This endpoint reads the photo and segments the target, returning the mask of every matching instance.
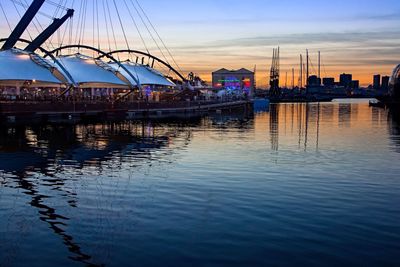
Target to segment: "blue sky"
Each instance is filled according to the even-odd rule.
[[[194,71],[209,79],[211,71],[221,67],[232,68],[246,67],[251,69],[257,64],[259,84],[265,83],[273,47],[281,46],[282,72],[290,71],[292,67],[297,68],[298,55],[309,48],[315,66],[317,51],[321,50],[323,57],[323,76],[336,76],[341,72],[351,72],[364,84],[371,82],[371,76],[375,73],[389,74],[396,63],[400,63],[400,1],[390,0],[373,1],[369,0],[306,1],[284,0],[277,1],[261,0],[213,0],[194,1],[172,0],[144,0],[139,1],[169,48],[184,71]],[[125,27],[130,46],[139,49],[145,48],[124,4],[124,0],[115,0]],[[155,54],[161,55],[141,21],[132,8],[132,12],[147,46]],[[0,0],[7,13],[9,21],[15,24],[18,18],[11,0]],[[88,11],[84,42],[93,43],[93,14]],[[123,41],[123,36],[114,12],[116,33],[119,47],[126,46]],[[1,36],[7,35],[9,31],[3,15],[0,10],[0,30]],[[102,46],[107,47],[104,23],[100,18],[101,38]],[[74,20],[76,26],[80,11],[79,4],[75,4],[76,14]],[[52,5],[44,7],[44,12],[52,13]],[[94,7],[95,0],[88,0],[88,5]],[[73,0],[65,0],[67,6],[72,4]],[[41,17],[45,26],[47,18]],[[113,0],[107,0],[111,7]],[[105,0],[98,0],[98,4]],[[129,3],[133,0],[125,0]]]

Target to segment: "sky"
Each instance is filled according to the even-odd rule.
[[[338,77],[341,72],[350,73],[364,85],[372,84],[372,76],[376,74],[389,75],[396,64],[400,64],[400,0],[338,0],[334,1],[322,0],[282,0],[278,1],[262,0],[205,0],[199,1],[167,0],[138,0],[144,10],[181,69],[185,74],[192,70],[206,80],[211,80],[211,72],[223,67],[228,69],[247,68],[251,70],[257,67],[257,85],[267,86],[273,48],[279,46],[281,53],[281,84],[286,84],[286,72],[288,72],[287,84],[291,84],[291,69],[295,69],[295,84],[298,79],[299,55],[309,49],[311,62],[311,73],[317,73],[317,53],[321,50],[322,60],[321,72],[323,77]],[[136,0],[83,0],[74,4],[75,11],[73,35],[77,36],[80,14],[84,13],[81,4],[86,1],[88,6],[85,17],[85,28],[82,35],[81,42],[95,45],[107,50],[112,38],[106,33],[107,15],[101,5],[106,4],[112,18],[118,48],[126,47],[124,31],[131,49],[147,50],[160,57],[166,56],[172,62],[165,49],[159,50],[157,46],[162,47],[162,43],[153,41],[152,36],[157,39],[156,32],[150,34],[134,9]],[[1,4],[7,16],[7,20],[0,9],[0,37],[7,37],[10,31],[7,22],[13,27],[19,18],[12,0],[1,0]],[[53,14],[56,8],[50,4],[46,4],[41,11],[47,14]],[[60,43],[60,36],[67,29],[60,29],[61,34],[52,39],[52,47]],[[52,2],[61,2],[68,7],[72,6],[73,0],[54,0]],[[44,27],[49,19],[40,13],[38,17]],[[124,27],[123,32],[118,19],[118,12]],[[22,14],[23,7],[17,6]],[[151,32],[151,25],[147,25]],[[22,2],[30,0],[17,0]]]

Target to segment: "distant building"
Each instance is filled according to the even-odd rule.
[[[334,87],[335,83],[335,79],[333,78],[323,78],[323,85],[326,87]]]
[[[321,84],[321,80],[322,79],[318,78],[319,77],[315,75],[311,75],[310,77],[309,75],[308,81],[308,85],[311,86],[320,86]]]
[[[381,75],[377,74],[379,75],[374,75],[373,78],[373,89],[377,90],[381,89]]]
[[[353,80],[351,83],[351,89],[359,89],[360,88],[360,84],[359,80]]]
[[[348,74],[344,73],[340,75],[340,86],[342,86],[346,88],[347,89],[351,88],[352,80],[352,74]]]
[[[228,70],[223,68],[219,70],[212,73],[212,83],[214,88],[219,89],[224,89],[229,92],[236,93],[241,93],[249,95],[254,95],[255,73],[251,71],[244,68],[237,70]]]
[[[388,76],[383,76],[382,79],[381,89],[387,91],[389,89],[389,85],[390,77]]]

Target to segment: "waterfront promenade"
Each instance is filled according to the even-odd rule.
[[[234,99],[236,100],[190,101],[157,102],[135,101],[130,102],[124,101],[119,102],[103,101],[39,101],[0,101],[0,119],[4,122],[31,121],[37,121],[41,122],[48,121],[60,122],[73,119],[79,120],[87,118],[108,119],[132,119],[155,118],[161,118],[177,116],[201,116],[210,112],[216,112],[225,109],[252,109],[252,100],[244,99]]]

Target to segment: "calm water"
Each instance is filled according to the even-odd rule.
[[[118,266],[267,266],[271,265],[328,266],[400,266],[400,122],[387,111],[370,107],[364,102],[354,101],[322,104],[292,104],[271,106],[269,111],[248,115],[240,114],[228,116],[221,115],[185,123],[130,123],[66,126],[1,127],[0,140],[0,266],[80,266],[95,265]]]

